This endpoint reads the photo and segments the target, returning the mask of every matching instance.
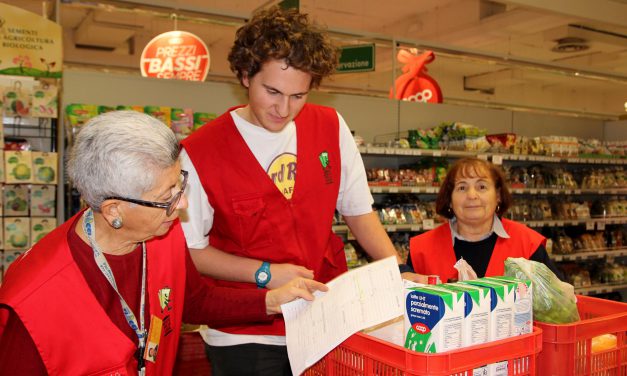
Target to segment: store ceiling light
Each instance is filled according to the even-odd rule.
[[[573,37],[567,37],[556,40],[556,45],[552,48],[552,52],[564,53],[568,53],[584,51],[589,49],[590,47],[585,39],[581,38]]]

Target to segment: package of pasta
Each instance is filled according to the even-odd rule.
[[[522,258],[508,258],[505,262],[505,275],[521,279],[527,279],[532,281],[533,287],[533,314],[536,321],[554,324],[562,324],[574,322],[580,320],[573,286],[560,280],[545,264]]]

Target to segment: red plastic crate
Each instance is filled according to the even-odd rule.
[[[536,355],[542,350],[542,330],[535,327],[533,333],[460,349],[439,354],[426,354],[412,351],[399,346],[362,333],[354,334],[318,362],[304,372],[305,376],[358,376],[398,376],[402,375],[409,376],[445,375],[466,376],[473,376],[472,370],[484,365],[505,360],[509,361],[509,375],[536,375]]]
[[[627,375],[627,304],[618,302],[584,296],[577,296],[577,306],[582,320],[576,323],[556,325],[536,322],[535,324],[543,330],[543,349],[538,358],[538,368],[541,375],[576,376],[582,375],[599,376],[613,375],[622,376]],[[616,348],[591,354],[591,341],[593,337],[609,333],[617,336],[617,344]]]

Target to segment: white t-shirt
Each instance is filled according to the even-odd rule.
[[[372,211],[373,199],[368,186],[366,174],[362,159],[349,129],[343,118],[338,112],[339,124],[339,136],[341,160],[341,178],[336,208],[341,215],[352,216],[367,214]],[[185,193],[189,203],[186,213],[181,214],[181,223],[189,249],[204,249],[209,243],[208,233],[212,229],[214,210],[208,202],[208,198],[200,182],[197,172],[184,148],[180,156],[182,169],[188,171],[188,186]],[[235,123],[236,127],[264,171],[268,171],[272,164],[279,156],[289,154],[297,156],[296,126],[293,121],[287,124],[284,129],[279,132],[270,132],[245,120],[235,110],[230,113]],[[207,343],[213,346],[227,346],[248,343],[255,343],[275,345],[285,345],[285,336],[235,335],[215,330],[209,328],[209,332],[202,330],[201,334]]]

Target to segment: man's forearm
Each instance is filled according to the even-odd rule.
[[[201,274],[209,276],[216,279],[255,283],[254,275],[260,264],[259,260],[252,259],[229,254],[209,245],[203,249],[190,249],[190,253],[193,261],[196,267]]]

